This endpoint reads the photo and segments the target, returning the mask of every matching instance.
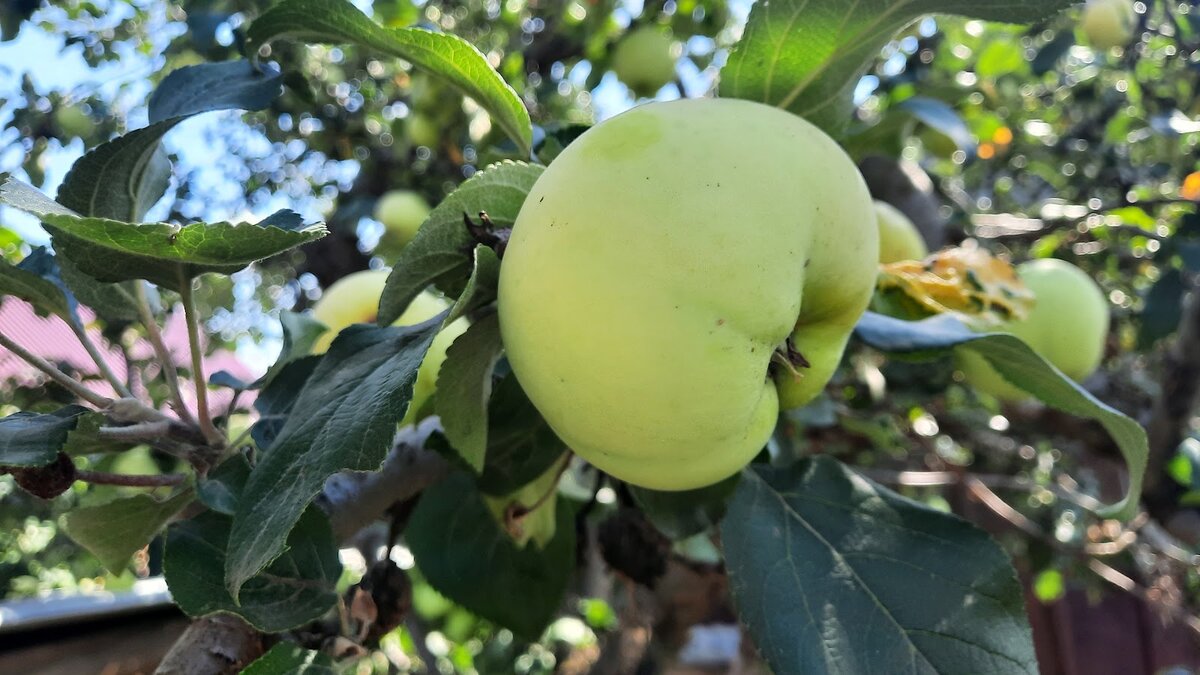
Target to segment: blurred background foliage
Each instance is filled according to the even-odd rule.
[[[1187,2],[1139,1],[1138,28],[1125,48],[1094,49],[1080,35],[1076,10],[1034,26],[1009,26],[943,17],[923,19],[887,47],[856,87],[857,117],[844,144],[862,165],[876,196],[901,195],[930,244],[982,246],[1010,259],[1061,257],[1087,270],[1106,291],[1114,321],[1104,368],[1084,384],[1092,393],[1152,428],[1172,368],[1171,351],[1200,268],[1200,161],[1200,13]],[[287,73],[285,94],[261,114],[211,114],[185,122],[166,139],[174,164],[172,188],[150,217],[178,221],[260,217],[284,206],[329,223],[334,236],[203,289],[212,340],[261,369],[279,349],[278,311],[305,308],[329,283],[353,271],[390,264],[395,252],[377,248],[385,227],[373,217],[376,200],[390,189],[413,189],[434,205],[477,170],[518,153],[478,107],[397,62],[338,48],[281,43],[269,55]],[[1075,420],[1033,404],[1006,406],[965,386],[950,361],[912,366],[856,347],[825,397],[785,419],[773,443],[777,452],[827,452],[852,460],[886,482],[906,470],[1028,479],[1012,503],[1037,535],[1012,529],[1002,540],[1042,600],[1055,600],[1069,583],[1099,586],[1075,547],[1118,545],[1123,534],[1098,527],[1069,496],[1075,491],[1112,495],[1117,455],[1106,436]],[[167,73],[184,65],[237,58],[244,48],[244,25],[270,2],[107,0],[42,4],[21,0],[0,9],[0,168],[53,194],[74,158],[115,134],[145,125],[147,94]],[[522,96],[534,119],[536,153],[547,161],[585,126],[633,106],[637,98],[609,69],[614,47],[630,31],[646,26],[668,31],[683,47],[674,78],[654,95],[660,99],[712,94],[719,68],[740,32],[750,5],[713,0],[622,1],[612,0],[361,0],[357,4],[386,26],[419,25],[458,34],[477,46]],[[547,673],[615,625],[614,609],[601,601],[580,601],[577,616],[559,620],[539,644],[524,644],[439,597],[414,571],[412,600],[419,620],[397,628],[365,662],[380,672],[415,656],[435,659],[443,671]],[[120,577],[108,574],[59,530],[57,516],[67,504],[96,499],[95,488],[78,487],[54,505],[28,496],[0,477],[0,585],[9,599],[50,591],[121,587],[160,568],[154,546]],[[1162,439],[1150,470],[1168,476],[1146,499],[1152,513],[1168,526],[1200,499],[1200,429],[1191,437]],[[1156,586],[1158,560],[1129,544],[1109,560],[1192,609],[1200,602],[1200,579],[1193,568],[1170,588]],[[0,252],[13,261],[48,239],[36,223],[0,209]],[[944,509],[969,510],[962,484],[949,478],[941,484],[903,486],[908,495]],[[0,408],[15,411],[49,393],[8,384],[0,389]],[[115,460],[139,463],[131,474],[170,470],[170,464],[142,449]],[[348,559],[346,586],[366,572],[367,561]],[[610,491],[600,508],[610,511],[621,496]]]

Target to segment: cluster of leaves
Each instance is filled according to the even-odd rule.
[[[500,260],[495,250],[463,226],[462,215],[485,212],[494,228],[510,227],[555,143],[570,142],[547,124],[559,120],[533,83],[555,68],[513,51],[494,69],[478,47],[487,43],[484,26],[464,22],[473,39],[403,25],[404,18],[386,15],[381,26],[342,0],[285,0],[259,13],[240,34],[248,57],[179,68],[159,84],[149,102],[149,125],[98,145],[77,163],[54,201],[11,178],[0,189],[3,202],[37,216],[54,238],[55,255],[42,251],[0,268],[0,290],[77,326],[80,301],[113,323],[153,322],[145,281],[180,299],[195,335],[195,284],[316,240],[324,231],[284,212],[256,224],[139,222],[166,190],[171,167],[160,140],[188,116],[221,109],[297,108],[311,55],[353,49],[368,74],[378,59],[411,63],[432,83],[468,95],[503,137],[475,138],[499,162],[476,172],[444,198],[394,264],[374,324],[346,328],[323,356],[310,356],[311,328],[295,315],[284,318],[284,350],[266,376],[251,384],[220,377],[213,384],[258,392],[250,444],[231,443],[203,410],[206,383],[195,359],[199,420],[165,416],[157,403],[120,395],[115,399],[77,392],[91,407],[71,405],[48,413],[20,412],[0,420],[0,463],[22,472],[60,465],[64,456],[128,451],[148,438],[157,451],[184,456],[183,474],[154,497],[142,493],[71,511],[66,528],[112,569],[165,530],[164,572],[178,606],[192,616],[233,613],[263,632],[288,632],[317,622],[340,603],[337,516],[322,509],[328,480],[344,472],[376,472],[406,446],[396,444],[396,424],[406,415],[418,368],[438,329],[465,315],[473,322],[448,352],[435,404],[442,430],[421,442],[447,459],[448,472],[393,520],[425,581],[447,599],[533,643],[564,605],[577,560],[577,525],[595,517],[595,491],[579,501],[550,492],[552,535],[540,542],[515,539],[493,507],[547,474],[557,482],[567,449],[542,420],[504,364],[494,306]],[[784,453],[715,488],[680,495],[628,489],[629,500],[669,539],[719,531],[739,615],[765,660],[778,672],[873,670],[910,662],[913,670],[959,672],[986,663],[997,672],[1034,672],[1036,664],[1017,577],[1003,549],[964,520],[897,495],[830,457],[797,458]],[[720,94],[778,104],[844,137],[855,84],[879,49],[910,22],[929,11],[959,13],[983,19],[1025,22],[1042,19],[1067,2],[912,2],[882,13],[876,3],[775,1],[756,5],[726,67]],[[1146,435],[1134,421],[1094,399],[1010,335],[978,335],[948,317],[913,324],[867,314],[856,333],[863,344],[901,359],[931,359],[962,349],[976,350],[1011,380],[1056,409],[1101,423],[1127,459],[1131,486],[1123,501],[1096,509],[1097,516],[1127,518],[1134,512],[1146,451]],[[271,651],[247,672],[269,673],[328,668],[325,656],[288,644]],[[430,285],[455,300],[449,312],[414,327],[389,326]],[[389,99],[364,78],[357,93],[335,92],[342,105],[324,118],[376,124],[379,148],[388,146],[373,112],[353,116],[356,98]],[[568,46],[535,44],[580,58],[605,51],[584,39],[599,32],[582,19],[559,32]],[[941,107],[897,94],[892,105],[909,117],[953,131]],[[524,65],[524,98],[506,82]],[[707,13],[694,11],[682,22],[703,23]],[[324,52],[293,43],[333,45]],[[492,39],[513,39],[497,28]]]

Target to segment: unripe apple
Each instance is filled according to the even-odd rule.
[[[823,389],[838,363],[851,330],[870,299],[877,274],[878,234],[871,198],[853,162],[833,140],[801,118],[767,105],[741,100],[699,99],[646,104],[594,126],[565,148],[536,182],[517,218],[501,267],[499,317],[507,358],[525,392],[557,434],[581,457],[623,481],[655,489],[685,490],[717,482],[738,471],[762,449],[775,426],[780,407],[805,405]]]
[[[928,249],[920,233],[913,222],[903,213],[890,204],[877,200],[874,202],[879,230],[880,247],[879,263],[886,264],[906,260],[919,260],[928,255]]]
[[[442,133],[437,123],[424,114],[419,112],[413,114],[407,123],[408,137],[412,144],[432,148],[437,148]]]
[[[623,83],[638,97],[649,97],[675,78],[675,65],[680,53],[679,45],[671,37],[661,30],[650,27],[643,27],[632,30],[619,41],[613,54],[612,69],[619,79]]]
[[[1114,47],[1127,45],[1132,39],[1137,20],[1137,15],[1130,0],[1089,0],[1083,11],[1081,19],[1081,27],[1089,44],[1098,49],[1106,50]]]
[[[57,108],[54,113],[54,119],[65,138],[83,137],[89,135],[95,125],[90,116],[77,106],[64,105]]]
[[[347,275],[330,286],[313,306],[312,315],[329,329],[314,345],[313,353],[324,354],[342,329],[357,323],[372,323],[376,318],[379,300],[384,288],[388,274],[388,270],[368,270]],[[445,359],[446,351],[456,338],[466,330],[467,319],[459,319],[443,329],[434,339],[420,366],[407,413],[401,425],[420,420],[421,412],[435,392],[438,372]],[[449,308],[450,304],[444,298],[426,290],[416,297],[394,325],[400,326],[413,325],[430,319]]]
[[[1031,311],[1024,319],[1010,321],[994,327],[988,327],[988,332],[1007,332],[1017,336],[1070,378],[1079,381],[1091,375],[1100,364],[1109,327],[1109,307],[1102,291],[1088,274],[1070,263],[1055,259],[1043,259],[1024,263],[1016,268],[1017,275],[1034,295],[1035,301]],[[959,353],[959,365],[972,387],[1006,401],[1026,400],[1030,395],[1007,381],[980,355],[964,351]]]
[[[422,195],[412,190],[393,190],[384,194],[376,203],[374,215],[376,219],[385,225],[386,231],[383,237],[384,243],[393,248],[401,248],[413,238],[431,211],[431,207]]]

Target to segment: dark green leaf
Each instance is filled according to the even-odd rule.
[[[481,211],[486,211],[493,223],[499,227],[512,227],[529,190],[545,168],[518,162],[503,162],[491,166],[467,180],[433,210],[412,241],[402,251],[388,278],[380,303],[377,322],[382,325],[394,323],[418,294],[433,282],[451,297],[460,296],[472,272],[471,252],[476,244],[463,223],[464,212],[473,218]]]
[[[869,63],[901,29],[923,15],[933,13],[956,14],[995,21],[1028,22],[1041,19],[1072,4],[1073,0],[900,0],[774,0],[754,4],[742,36],[721,72],[720,96],[753,100],[789,110],[831,133],[839,132],[852,118],[854,88]]]
[[[282,92],[282,75],[268,67],[258,68],[248,60],[213,63],[204,63],[182,67],[173,71],[156,87],[148,102],[149,120],[151,124],[178,117],[184,117],[210,111],[233,109],[256,110],[267,108]]]
[[[358,324],[341,331],[299,393],[282,428],[253,470],[234,519],[227,563],[227,586],[236,599],[240,587],[280,554],[289,529],[332,474],[342,470],[377,471],[391,445],[399,422],[406,413],[419,366],[444,317],[440,315],[424,323],[405,327],[380,327]]]
[[[319,618],[334,606],[337,599],[335,584],[342,570],[328,518],[315,507],[309,507],[295,522],[286,538],[287,550],[263,571],[244,582],[237,602],[225,587],[224,569],[230,546],[231,518],[212,511],[172,526],[167,532],[164,560],[164,573],[174,600],[187,615],[197,617],[222,612],[234,614],[241,617],[254,627],[269,633],[285,631]]]
[[[0,257],[0,300],[5,296],[13,296],[30,303],[38,313],[58,316],[69,323],[78,324],[75,300],[63,283],[53,256],[45,249],[40,247],[35,249],[17,265],[12,265]]]
[[[93,309],[100,318],[110,323],[128,323],[140,320],[135,284],[144,283],[140,281],[132,281],[116,284],[104,283],[80,271],[71,261],[64,258],[56,258],[63,279],[79,302]]]
[[[528,398],[513,375],[508,375],[496,385],[489,403],[486,459],[483,473],[478,479],[480,488],[484,493],[495,496],[502,496],[512,493],[539,477],[567,451],[567,447],[554,433]]]
[[[817,456],[786,470],[754,464],[746,470],[721,528],[730,585],[741,618],[770,667],[778,673],[1037,673],[1037,665],[1020,585],[1005,553],[987,534],[959,518],[908,500],[855,474],[830,457]]]
[[[969,349],[984,357],[1003,378],[1053,408],[1099,422],[1119,446],[1127,464],[1129,480],[1128,491],[1120,502],[1097,509],[1097,514],[1106,518],[1128,519],[1136,513],[1148,454],[1148,441],[1145,431],[1138,423],[1095,398],[1013,335],[1002,333],[975,333],[951,315],[945,314],[914,322],[904,321],[867,311],[854,329],[856,336],[865,343],[882,351],[917,358],[936,357],[951,349]]]
[[[536,640],[559,608],[574,566],[575,544],[573,513],[569,502],[559,498],[555,535],[544,549],[532,543],[520,548],[498,525],[489,512],[469,473],[458,472],[427,490],[422,496],[405,530],[405,538],[423,575],[436,590],[476,614],[510,629],[525,639]]]
[[[635,501],[656,528],[671,540],[681,540],[707,531],[718,524],[725,513],[729,501],[739,482],[739,476],[735,475],[718,483],[698,489],[678,492],[664,492],[633,486],[629,486]]]
[[[283,427],[302,389],[321,360],[321,356],[308,356],[285,365],[256,398],[254,405],[259,416],[252,428],[251,435],[257,448],[261,450],[268,448]]]
[[[236,512],[238,501],[250,474],[251,468],[245,456],[239,453],[228,459],[197,483],[197,498],[215,512],[231,516]]]
[[[1185,288],[1181,271],[1176,268],[1165,268],[1158,279],[1145,294],[1143,308],[1138,317],[1138,343],[1140,348],[1145,349],[1150,347],[1156,342],[1174,332],[1179,325],[1182,315],[1182,304]]]
[[[97,557],[110,572],[118,575],[123,572],[131,556],[149,543],[168,521],[194,500],[193,490],[186,489],[163,501],[146,494],[140,494],[115,500],[98,506],[78,508],[66,514],[63,519],[63,527],[70,537]]]
[[[89,413],[88,409],[75,405],[70,405],[48,414],[41,414],[30,412],[18,412],[0,419],[0,466],[38,467],[48,465],[56,461],[59,452],[64,446],[71,431],[76,425],[80,417]]]
[[[347,0],[284,0],[272,7],[251,24],[246,35],[256,48],[282,38],[290,38],[308,42],[332,44],[351,43],[407,61],[454,86],[489,112],[494,122],[516,142],[524,155],[529,156],[532,140],[532,128],[528,113],[520,98],[473,45],[455,36],[414,28],[389,29],[378,26]]]
[[[183,119],[177,118],[132,131],[95,147],[75,162],[58,191],[57,198],[58,202],[81,215],[133,222],[139,222],[168,189],[171,171],[170,162],[160,144],[161,137]]]
[[[277,644],[266,653],[241,671],[241,675],[335,675],[332,659],[319,652],[305,649],[292,642],[283,641]]]
[[[437,377],[438,391],[435,401],[437,413],[441,420],[445,437],[461,458],[477,473],[483,471],[488,441],[488,404],[492,389],[492,373],[502,351],[498,315],[492,314],[471,325],[449,348]]]
[[[289,311],[280,311],[280,319],[282,330],[282,345],[280,355],[264,376],[252,385],[252,388],[261,388],[268,385],[288,364],[311,354],[315,344],[328,328],[308,315]]]

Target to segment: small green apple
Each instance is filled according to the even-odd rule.
[[[762,449],[774,428],[780,408],[805,405],[823,389],[838,364],[852,328],[870,300],[878,270],[878,233],[871,197],[854,163],[834,141],[803,119],[773,107],[743,100],[697,99],[646,104],[596,125],[570,144],[538,179],[519,213],[504,257],[499,284],[499,320],[509,364],[531,400],[560,437],[581,457],[623,481],[655,489],[686,490],[717,482],[738,471]]]
[[[880,243],[880,252],[879,263],[886,264],[906,260],[919,260],[928,255],[928,249],[920,233],[913,222],[903,213],[890,204],[878,200],[874,203],[878,222]]]
[[[436,149],[440,141],[441,131],[437,123],[424,114],[419,112],[413,114],[409,119],[407,125],[408,137],[412,144]]]
[[[1027,317],[986,328],[990,332],[1007,332],[1017,336],[1070,378],[1079,381],[1091,375],[1100,364],[1109,327],[1109,310],[1104,294],[1095,281],[1082,270],[1067,262],[1054,259],[1044,259],[1024,263],[1016,268],[1017,275],[1034,295],[1034,304]],[[1028,399],[1030,395],[1007,381],[982,357],[972,352],[963,351],[958,354],[959,366],[972,386],[1003,401],[1018,401]]]
[[[661,30],[653,27],[643,27],[632,30],[618,42],[613,55],[612,68],[618,79],[639,97],[649,97],[675,78],[675,65],[681,51],[679,45],[671,37]]]
[[[386,226],[386,231],[383,237],[384,243],[393,248],[401,248],[413,238],[431,211],[430,205],[421,194],[411,190],[393,190],[384,194],[376,203],[374,214],[375,218]]]
[[[54,113],[54,120],[65,137],[70,138],[87,136],[93,129],[95,124],[91,117],[80,108],[76,106],[64,105],[57,108]]]
[[[314,345],[313,352],[320,355],[327,350],[339,332],[352,324],[373,322],[377,314],[378,304],[388,276],[388,270],[368,270],[347,275],[330,286],[313,307],[313,317],[329,329]],[[456,338],[466,330],[468,323],[464,317],[447,326],[435,337],[420,366],[411,401],[402,425],[417,421],[423,416],[422,411],[435,393],[438,372],[446,357],[446,351]],[[450,304],[446,299],[430,291],[425,291],[414,299],[394,325],[401,326],[413,325],[430,319],[449,308]]]
[[[1137,20],[1137,16],[1131,0],[1089,0],[1083,10],[1081,21],[1081,27],[1089,44],[1098,49],[1107,50],[1114,47],[1127,45],[1132,39]]]

